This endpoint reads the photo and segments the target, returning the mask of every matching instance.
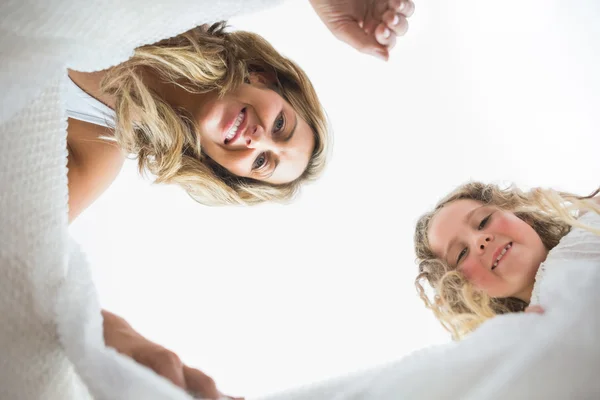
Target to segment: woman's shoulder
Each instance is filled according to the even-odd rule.
[[[102,139],[102,137],[111,135],[108,128],[69,118],[68,125],[67,143],[69,152],[68,159],[69,214],[69,221],[71,221],[96,200],[112,183],[120,171],[124,162],[125,156],[116,142]]]

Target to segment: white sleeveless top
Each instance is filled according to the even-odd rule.
[[[115,125],[115,119],[116,115],[114,111],[84,91],[78,86],[71,79],[67,79],[66,108],[68,117],[78,120],[114,129]]]

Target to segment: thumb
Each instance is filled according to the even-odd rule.
[[[199,370],[183,365],[183,372],[187,389],[197,395],[204,396],[201,398],[210,399],[217,399],[221,398],[220,394],[213,379]]]
[[[388,49],[377,42],[373,34],[367,34],[359,25],[356,21],[344,21],[339,24],[336,30],[336,36],[339,40],[343,41],[361,52],[367,54],[377,57],[385,61],[387,61],[389,57]]]

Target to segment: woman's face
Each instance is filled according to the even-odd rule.
[[[477,201],[464,199],[452,202],[441,208],[431,220],[428,237],[433,252],[450,266],[458,269],[476,287],[492,297],[517,297],[529,303],[537,269],[546,257],[548,253],[539,236],[530,225],[510,212],[500,210],[492,206],[483,204]]]
[[[273,184],[288,183],[298,178],[305,170],[311,157],[315,143],[314,134],[311,128],[279,94],[271,89],[268,80],[261,75],[253,74],[250,78],[250,83],[243,84],[235,90],[220,98],[215,94],[195,95],[195,105],[191,106],[193,116],[199,129],[203,151],[212,159],[234,175],[251,178]]]

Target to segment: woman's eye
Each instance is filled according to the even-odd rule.
[[[285,119],[283,113],[281,113],[275,121],[273,128],[274,132],[277,133],[281,132],[285,126]]]
[[[460,262],[465,255],[467,251],[467,250],[465,247],[459,254],[457,260],[457,264],[460,263]]]
[[[479,225],[478,229],[481,230],[486,226],[489,221],[491,217],[491,214],[484,218]]]
[[[253,168],[254,170],[262,168],[266,163],[266,157],[264,153],[261,153],[256,159],[253,164]]]

